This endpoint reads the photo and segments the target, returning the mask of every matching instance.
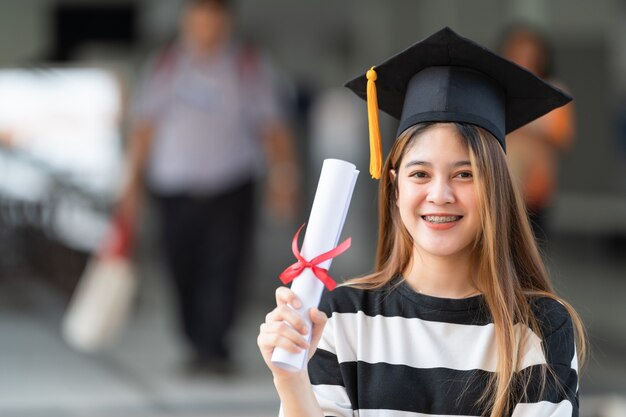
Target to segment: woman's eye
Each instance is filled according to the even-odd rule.
[[[464,171],[457,174],[458,177],[461,178],[465,179],[472,178],[473,176],[471,172]]]
[[[418,178],[425,178],[427,177],[427,173],[422,171],[418,171],[411,174],[411,177]]]

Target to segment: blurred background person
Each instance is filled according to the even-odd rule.
[[[559,157],[570,148],[575,133],[574,118],[574,105],[571,103],[549,113],[533,122],[507,135],[507,155],[512,172],[523,194],[536,237],[542,243],[546,240],[549,227],[545,219],[557,186],[558,166]],[[537,29],[530,24],[520,23],[511,26],[505,31],[500,42],[499,52],[503,56],[527,69],[538,77],[544,79],[563,90],[568,91],[559,80],[554,78],[552,50],[545,36]]]
[[[155,198],[159,212],[163,249],[175,286],[182,328],[191,350],[187,371],[225,373],[232,371],[228,335],[239,307],[237,294],[253,237],[255,210],[255,187],[264,159],[268,166],[266,200],[277,217],[290,218],[294,214],[298,179],[290,133],[271,79],[270,68],[255,49],[237,43],[232,36],[232,14],[228,0],[188,0],[182,9],[178,39],[159,51],[147,66],[136,101],[129,153],[129,177],[120,204],[121,214],[131,220],[136,219],[143,182]]]

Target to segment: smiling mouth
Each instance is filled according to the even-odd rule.
[[[438,224],[449,223],[454,222],[459,220],[464,216],[441,216],[428,215],[424,216],[420,216],[426,221],[432,223]]]

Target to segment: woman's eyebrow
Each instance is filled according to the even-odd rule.
[[[431,167],[433,166],[431,162],[420,160],[414,160],[410,161],[405,164],[405,168],[408,168],[415,165]],[[462,160],[454,163],[451,166],[455,168],[463,166],[471,166],[471,162],[468,160]]]
[[[453,167],[457,167],[469,165],[471,166],[471,162],[468,160],[463,160],[461,161],[455,162],[453,165]]]
[[[405,164],[405,168],[407,168],[416,165],[432,167],[432,163],[426,161],[418,160],[414,160],[410,161]]]

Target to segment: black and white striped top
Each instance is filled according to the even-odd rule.
[[[413,291],[405,281],[397,281],[383,290],[367,291],[341,286],[331,293],[325,293],[320,308],[330,317],[317,351],[309,363],[309,373],[315,394],[326,416],[394,417],[477,416],[486,414],[484,408],[476,404],[496,366],[497,351],[493,326],[481,295],[464,299],[446,299],[427,296]],[[525,347],[519,367],[520,374],[531,373],[530,384],[523,395],[521,390],[512,417],[565,417],[578,416],[578,392],[577,364],[571,319],[562,305],[550,299],[540,298],[531,302],[543,334],[543,339],[524,326],[516,325],[517,336],[525,338]],[[539,387],[539,368],[547,363],[552,369],[542,393]]]

